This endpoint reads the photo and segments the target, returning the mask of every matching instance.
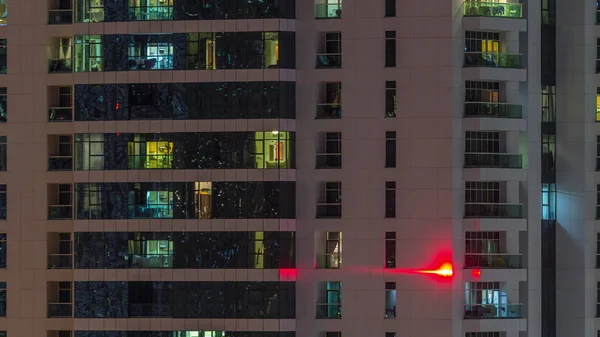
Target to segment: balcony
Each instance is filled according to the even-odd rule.
[[[316,69],[325,69],[330,68],[334,69],[337,68],[341,68],[342,58],[341,53],[318,53],[316,56]]]
[[[73,69],[72,68],[72,59],[68,58],[64,58],[59,59],[50,59],[49,62],[49,70],[48,70],[50,74],[57,73],[71,73]]]
[[[70,303],[48,303],[48,318],[72,317],[72,304]]]
[[[337,103],[319,103],[316,107],[316,119],[340,119],[342,113],[341,104]]]
[[[72,9],[58,9],[54,10],[50,9],[48,15],[48,24],[51,25],[59,25],[72,24],[73,22],[73,13]]]
[[[128,66],[129,70],[173,70],[173,55],[161,55],[160,57],[154,56],[129,56]]]
[[[316,19],[340,19],[342,16],[342,6],[341,2],[336,4],[316,4],[315,7],[316,11],[315,16]]]
[[[318,254],[316,257],[316,269],[340,269],[342,266],[342,255],[338,253],[339,254]]]
[[[317,203],[316,207],[317,209],[316,213],[316,218],[341,218],[342,203]]]
[[[600,10],[596,10],[596,25],[600,25]]]
[[[129,7],[129,17],[130,21],[158,21],[173,20],[173,6],[146,6],[142,7]]]
[[[464,319],[497,319],[518,318],[522,318],[522,304],[465,304],[464,311]]]
[[[69,156],[69,157],[56,156],[52,156],[50,157],[49,158],[49,163],[48,170],[51,171],[69,171],[73,170],[73,158]]]
[[[503,103],[489,102],[465,102],[464,111],[464,117],[475,117],[498,118],[507,118],[520,119],[523,117],[522,112],[522,106],[520,105]]]
[[[341,303],[316,303],[316,319],[342,319]]]
[[[148,268],[152,269],[157,268],[173,268],[173,256],[166,254],[153,254],[135,255],[131,254],[127,256],[129,261],[129,266],[133,268]]]
[[[73,118],[72,117],[72,108],[70,107],[56,107],[52,108],[48,108],[48,121],[51,122],[72,122]]]
[[[316,153],[316,169],[336,169],[341,168],[342,164],[342,153],[336,153],[334,154],[330,153]]]
[[[466,153],[465,155],[464,168],[497,168],[522,169],[522,155],[517,154],[495,153]]]
[[[48,219],[51,220],[71,220],[73,216],[72,215],[73,211],[72,213],[73,206],[71,205],[49,205],[48,208]]]
[[[492,53],[494,52],[465,52],[464,59],[464,67],[476,67],[497,68],[501,68],[522,69],[522,64],[521,60],[523,54]]]
[[[465,203],[465,211],[464,218],[522,218],[522,205],[518,204],[489,203],[488,203]]]
[[[515,18],[523,18],[523,5],[519,3],[499,3],[493,2],[471,1],[466,0],[463,4],[463,15],[467,17],[492,17]]]
[[[470,253],[465,255],[465,262],[464,269],[475,268],[486,268],[509,269],[522,269],[522,254],[504,254],[500,253],[490,254],[474,254]]]
[[[49,254],[48,257],[48,269],[72,269],[73,267],[73,255],[71,254]]]

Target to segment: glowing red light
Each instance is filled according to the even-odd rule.
[[[449,277],[453,276],[453,267],[451,263],[447,262],[441,265],[438,269],[432,270],[422,270],[418,271],[418,273],[429,274],[434,274],[443,277]]]
[[[481,275],[481,270],[479,269],[473,269],[472,272],[472,276],[476,278],[479,278]]]
[[[288,268],[286,269],[279,269],[279,276],[280,280],[291,281],[295,281],[297,277],[297,270],[294,268]]]
[[[115,109],[118,110],[120,109],[120,103],[116,103],[115,105]]]

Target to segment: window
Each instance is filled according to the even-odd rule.
[[[6,26],[8,23],[8,15],[7,4],[7,0],[0,0],[0,26]]]
[[[542,86],[542,105],[541,103],[542,111],[542,122],[556,122],[556,86]],[[596,121],[598,121],[600,110],[600,102],[597,95],[596,99],[597,107]],[[598,88],[597,91],[598,94]]]
[[[541,156],[542,164],[542,168],[546,171],[554,171],[555,167],[556,151],[556,137],[554,134],[542,133],[542,158]]]
[[[317,0],[316,7],[316,13],[315,18],[320,19],[338,19],[342,17],[342,0]]]
[[[543,183],[542,186],[542,220],[556,220],[556,183]]]
[[[340,332],[325,332],[325,336],[323,337],[342,337],[342,333]]]
[[[324,148],[320,149],[316,157],[316,169],[328,169],[341,168],[342,164],[342,136],[341,132],[325,132],[324,137]]]
[[[396,181],[385,181],[385,218],[396,218]]]
[[[396,15],[396,0],[385,0],[385,17],[395,17]]]
[[[103,44],[101,35],[79,35],[75,37],[75,72],[95,72],[104,71],[103,60]]]
[[[600,317],[600,282],[597,282],[597,293],[596,316],[599,317]]]
[[[385,268],[396,268],[396,232],[385,232]]]
[[[0,74],[6,74],[7,72],[7,40],[5,39],[0,39]]]
[[[500,153],[500,132],[474,131],[466,131],[465,138],[465,154],[474,153],[491,154]]]
[[[73,104],[72,99],[72,86],[49,86],[48,89],[48,122],[70,122],[73,120],[72,111]]]
[[[396,332],[386,332],[385,335],[385,337],[396,337]]]
[[[596,66],[596,71],[597,73],[600,72],[600,38],[598,38],[597,41]]]
[[[48,298],[48,318],[68,317],[72,317],[73,311],[73,282],[47,282]]]
[[[0,171],[7,171],[7,136],[0,136]]]
[[[316,64],[316,68],[340,68],[342,65],[342,32],[326,32],[321,35],[322,42],[321,46],[318,50]]]
[[[467,332],[465,333],[465,337],[504,337],[507,335],[503,332],[496,331],[484,332],[480,332]]]
[[[503,256],[499,256],[501,245],[500,232],[494,232],[476,231],[474,232],[465,232],[465,248],[464,252],[465,256],[465,268],[478,267],[491,267],[504,265],[503,260]],[[499,261],[495,261],[494,259],[499,259]]]
[[[465,102],[473,102],[500,103],[500,83],[498,82],[465,81]]]
[[[500,203],[500,183],[498,182],[479,181],[471,182],[467,181],[465,184],[465,203],[481,203],[485,204],[492,203]]]
[[[170,237],[170,233],[156,233],[148,238],[142,233],[132,233],[134,234],[133,238],[128,241],[128,259],[130,268],[172,268],[173,264],[173,260],[174,250],[172,237]]]
[[[396,67],[396,31],[385,31],[385,67]]]
[[[0,123],[5,122],[7,122],[7,88],[5,87],[0,87]]]
[[[596,257],[596,268],[600,268],[600,233],[597,233],[597,240]]]
[[[132,136],[134,139],[128,143],[128,165],[130,169],[171,169],[173,160],[173,141],[164,140],[160,135],[156,141],[147,139],[144,134],[136,134]]]
[[[334,281],[335,282],[327,281],[325,282],[319,282],[318,287],[316,314],[317,319],[342,319],[342,282]]]
[[[316,218],[341,218],[342,208],[342,182],[326,182],[322,184],[322,189],[317,206]]]
[[[72,184],[48,184],[48,200],[47,198],[48,206],[48,220],[63,220],[72,219],[73,199]]]
[[[0,219],[5,220],[7,219],[7,185],[3,184],[5,185],[0,185]]]
[[[342,112],[341,102],[342,88],[342,82],[326,82],[320,84],[321,89],[320,92],[319,102],[317,105],[316,119],[337,119],[341,118]]]
[[[134,21],[142,21],[165,20],[173,20],[173,0],[160,1],[158,0],[129,0],[129,20]]]
[[[0,317],[6,317],[7,303],[7,298],[6,293],[7,283],[5,282],[0,282]]]
[[[342,232],[319,232],[317,235],[317,262],[316,269],[338,269],[342,267]]]
[[[76,22],[80,23],[103,22],[104,20],[104,0],[75,0]]]
[[[385,312],[384,319],[396,319],[396,303],[397,299],[396,290],[396,282],[385,282]]]
[[[174,69],[174,61],[173,57],[174,53],[173,44],[168,40],[171,39],[171,35],[156,34],[149,35],[131,35],[131,41],[128,46],[128,70],[163,70]]]
[[[73,239],[72,233],[48,233],[48,269],[73,269]]]
[[[104,138],[104,134],[76,134],[75,152],[76,164],[76,170],[104,170],[104,155],[105,151]]]
[[[500,34],[495,32],[475,31],[465,31],[465,53],[500,53]]]
[[[597,191],[596,214],[596,219],[599,220],[600,218],[600,184],[598,184],[597,187]]]
[[[139,183],[133,185],[133,190],[129,191],[128,201],[129,207],[129,218],[151,218],[155,219],[164,218],[173,218],[173,192],[169,190],[158,187],[156,189],[152,186],[143,185]]]
[[[7,267],[7,234],[5,233],[0,233],[0,268],[4,269],[5,268]]]
[[[396,81],[386,81],[385,102],[385,117],[396,117],[397,109],[397,98],[396,85]]]
[[[386,131],[385,136],[386,134],[385,147],[385,168],[396,168],[396,131]]]
[[[73,49],[73,39],[70,37],[55,37],[50,39],[50,43],[48,47],[49,59],[49,66],[48,73],[71,73],[73,69],[72,67]]]

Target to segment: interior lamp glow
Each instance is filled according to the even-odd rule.
[[[443,277],[449,277],[453,276],[453,267],[451,263],[447,262],[441,265],[438,269],[432,270],[422,270],[418,271],[418,273],[429,274],[434,274]]]

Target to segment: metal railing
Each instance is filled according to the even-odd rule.
[[[129,19],[132,21],[152,21],[173,20],[173,6],[145,6],[143,7],[129,7]]]
[[[481,67],[504,68],[509,68],[520,69],[522,64],[521,60],[523,55],[521,54],[498,53],[492,52],[465,52],[464,57],[464,67]]]
[[[336,4],[315,4],[315,19],[338,19],[342,17],[342,3]]]
[[[332,169],[341,168],[342,164],[342,153],[316,153],[316,169]]]
[[[342,254],[336,253],[334,254],[317,254],[316,259],[316,268],[319,269],[340,269],[342,266]]]
[[[342,319],[341,303],[316,303],[316,319]]]
[[[73,218],[73,206],[71,205],[49,205],[48,208],[48,219],[51,220],[69,220]]]
[[[523,18],[523,5],[519,3],[502,3],[478,1],[470,1],[468,0],[463,3],[463,16],[468,16],[500,17],[509,18]]]
[[[341,104],[337,103],[318,103],[316,106],[316,119],[339,119],[342,115],[342,111]]]
[[[71,73],[73,70],[73,62],[71,58],[57,58],[55,59],[49,59],[49,73]]]
[[[73,169],[73,157],[71,156],[50,156],[49,159],[48,166],[48,170],[51,171],[69,171]]]
[[[48,118],[49,122],[69,122],[73,121],[72,111],[72,107],[50,107],[48,110]]]
[[[467,218],[522,218],[522,205],[518,204],[490,203],[465,203],[465,212],[464,217]]]
[[[128,56],[128,70],[169,70],[173,69],[173,55],[165,55],[161,56]]]
[[[48,303],[48,317],[51,318],[68,317],[72,317],[72,309],[73,305],[70,303]]]
[[[465,253],[465,268],[488,268],[511,269],[518,269],[522,268],[522,254],[511,254],[495,253],[491,254],[475,253]]]
[[[342,207],[342,203],[317,203],[316,208],[316,217],[319,218],[341,218]]]
[[[520,119],[523,117],[522,110],[522,106],[520,105],[504,103],[488,102],[465,102],[464,109],[464,117],[479,117],[502,118],[511,118]]]
[[[318,53],[316,56],[316,68],[320,69],[325,68],[341,68],[342,62],[342,54],[340,53]]]
[[[513,168],[518,169],[522,168],[522,155],[518,154],[496,153],[465,153],[464,167],[467,168],[473,167],[476,168]]]
[[[72,24],[73,22],[73,10],[71,9],[59,9],[55,10],[49,10],[48,15],[48,21],[49,25],[53,25]]]
[[[73,254],[49,254],[48,257],[48,269],[72,269],[73,267]]]
[[[516,318],[522,318],[522,304],[465,304],[464,311],[464,319],[481,319]]]

